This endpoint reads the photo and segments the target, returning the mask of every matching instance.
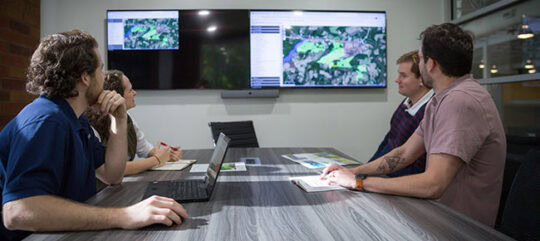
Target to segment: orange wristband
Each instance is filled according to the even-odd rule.
[[[356,178],[356,189],[361,191],[365,191],[363,187],[363,179],[361,178]]]

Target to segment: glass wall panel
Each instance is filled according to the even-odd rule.
[[[475,48],[473,54],[473,60],[472,73],[474,78],[478,79],[482,79],[483,77],[483,71],[486,65],[485,64],[483,58],[483,49],[482,47],[480,48]]]
[[[452,6],[453,12],[452,10],[453,15],[452,18],[455,19],[479,9],[490,5],[497,2],[502,1],[500,0],[452,0]]]
[[[540,80],[535,81],[518,82],[510,83],[485,85],[486,89],[490,92],[499,110],[507,138],[507,159],[520,160],[530,148],[538,148],[540,144]]]
[[[472,72],[475,78],[481,79],[497,77],[539,73],[540,69],[540,14],[531,12],[531,8],[540,8],[540,0],[527,1],[513,6],[507,9],[503,9],[483,17],[471,21],[460,26],[469,31],[474,35],[475,43]]]

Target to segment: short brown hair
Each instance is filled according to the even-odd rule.
[[[104,89],[105,90],[113,90],[115,91],[122,96],[124,95],[124,91],[125,89],[122,83],[123,76],[125,75],[122,71],[118,70],[110,70],[105,74]]]
[[[84,72],[93,76],[98,66],[98,58],[94,50],[98,45],[95,39],[89,34],[80,30],[72,30],[65,32],[61,32],[45,37],[40,43],[38,47],[33,54],[28,68],[26,88],[27,92],[37,95],[44,95],[48,97],[59,97],[68,98],[78,96],[79,92],[74,88]]]
[[[433,25],[429,27],[420,34],[420,38],[422,42],[422,50],[424,57],[424,61],[427,61],[429,57],[436,61],[439,65],[442,73],[448,76],[456,77],[460,77],[471,72],[473,56],[473,37],[472,33],[464,30],[456,24],[448,23],[437,25]]]
[[[416,49],[415,51],[411,51],[402,55],[396,62],[396,64],[399,64],[407,62],[411,62],[412,64],[411,68],[411,72],[413,72],[417,78],[420,77],[419,64],[418,65],[419,61],[418,51]]]

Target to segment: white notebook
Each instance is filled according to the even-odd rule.
[[[177,160],[179,161],[171,162],[167,162],[165,165],[158,167],[151,168],[151,170],[160,171],[180,170],[182,170],[187,167],[196,162],[196,160]]]
[[[347,190],[346,188],[336,185],[328,185],[326,180],[321,180],[319,175],[315,175],[311,176],[290,177],[291,182],[295,184],[302,189],[307,192],[318,192],[322,191],[343,190]]]

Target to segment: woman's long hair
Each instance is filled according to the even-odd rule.
[[[102,144],[106,144],[109,138],[110,132],[111,120],[108,114],[101,112],[98,107],[92,106],[85,111],[84,115],[87,117],[90,123],[96,130],[100,136]],[[123,96],[124,92],[124,88],[122,85],[122,79],[124,75],[121,71],[117,70],[111,70],[106,73],[104,84],[104,90],[113,90]],[[127,120],[128,127],[127,131],[128,143],[128,154],[129,160],[133,160],[135,156],[137,147],[137,138],[136,133],[133,122],[130,116],[128,114],[128,122]]]

